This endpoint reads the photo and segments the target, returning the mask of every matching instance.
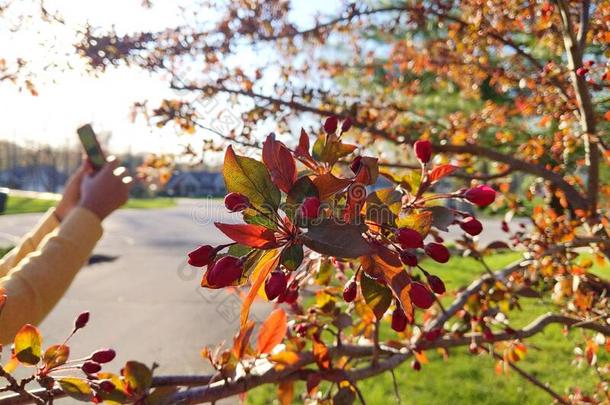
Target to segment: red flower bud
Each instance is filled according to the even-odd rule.
[[[239,258],[232,256],[224,256],[216,262],[210,267],[208,269],[207,279],[210,285],[217,287],[225,287],[230,285],[237,281],[242,275],[243,265]]]
[[[231,192],[225,196],[224,203],[226,208],[231,212],[237,212],[242,211],[249,207],[250,207],[250,202],[248,198],[242,194],[235,192]]]
[[[405,330],[407,323],[407,318],[404,312],[400,306],[397,306],[393,312],[392,315],[391,325],[392,329],[398,332],[402,332]]]
[[[582,67],[581,67],[576,70],[576,74],[581,77],[586,75],[589,71],[589,69]]]
[[[86,311],[78,315],[78,316],[75,321],[74,328],[75,331],[79,329],[84,328],[87,324],[89,320],[90,316],[90,312]]]
[[[438,277],[434,275],[427,275],[427,280],[430,287],[433,292],[440,295],[441,294],[445,293],[446,289],[446,288],[443,281]]]
[[[589,60],[585,62],[585,64],[587,67],[591,67],[595,65],[595,61],[591,60]]]
[[[508,233],[510,230],[507,222],[506,221],[502,221],[501,226],[502,231]]]
[[[208,265],[212,262],[216,255],[216,249],[209,245],[203,245],[198,248],[188,253],[188,264],[192,266],[199,267],[203,267]]]
[[[477,218],[471,217],[467,217],[464,221],[460,223],[460,227],[467,233],[473,236],[479,235],[482,232],[483,228],[481,222],[476,219]]]
[[[111,392],[117,387],[109,380],[104,380],[99,383],[99,385],[100,389],[105,392]]]
[[[298,286],[290,286],[282,296],[282,302],[284,302],[290,304],[294,304],[297,300],[299,295],[299,291]]]
[[[357,174],[362,165],[362,158],[361,156],[357,156],[352,162],[350,166],[350,168],[354,174]]]
[[[324,125],[324,129],[327,134],[333,134],[335,133],[338,126],[338,118],[335,116],[331,116],[326,119]]]
[[[92,354],[91,359],[94,362],[102,364],[107,363],[111,361],[116,357],[116,352],[112,349],[109,348],[105,349],[101,349],[97,351]]]
[[[413,304],[422,309],[427,309],[431,307],[435,300],[433,294],[422,284],[418,282],[412,282],[409,292],[410,297]]]
[[[341,131],[342,133],[347,131],[351,128],[352,124],[352,122],[351,118],[347,117],[343,122],[341,127]]]
[[[404,249],[411,248],[419,248],[423,247],[423,239],[420,233],[413,229],[409,228],[400,228],[397,233],[397,240],[401,245]]]
[[[270,301],[276,298],[286,290],[287,284],[287,279],[285,274],[281,271],[277,270],[278,271],[273,271],[269,277],[266,281],[265,286],[265,293],[267,297]]]
[[[301,216],[305,218],[312,219],[317,218],[319,214],[321,202],[317,197],[306,197],[302,203],[299,211]]]
[[[469,348],[469,352],[472,354],[477,354],[478,352],[478,347],[477,343],[473,341],[473,342],[470,343]]]
[[[355,280],[351,278],[346,284],[343,291],[343,297],[345,301],[349,303],[354,301],[356,297],[357,293],[357,285]]]
[[[85,373],[89,374],[93,374],[99,372],[102,368],[100,364],[90,361],[86,361],[81,367],[81,368]]]
[[[447,263],[450,257],[450,253],[448,249],[443,245],[435,242],[431,242],[425,246],[424,250],[425,250],[426,254],[434,260],[440,263]]]
[[[420,371],[421,369],[421,363],[419,361],[415,360],[413,360],[411,364],[412,369],[416,371]]]
[[[422,163],[428,163],[432,155],[432,145],[429,141],[425,140],[420,140],[414,143],[414,150],[417,157]]]
[[[486,341],[493,341],[494,339],[494,335],[490,328],[486,326],[484,327],[483,328],[483,335]]]
[[[414,267],[418,264],[418,260],[416,255],[410,251],[406,250],[402,250],[400,253],[400,258],[403,263],[408,266]]]
[[[492,188],[486,185],[483,185],[467,190],[464,195],[465,198],[472,203],[478,206],[484,207],[493,203],[495,199],[496,193]]]
[[[436,328],[431,330],[424,333],[424,338],[429,341],[434,341],[441,337],[443,333],[443,332],[442,328]]]

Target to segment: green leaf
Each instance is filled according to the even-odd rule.
[[[332,276],[336,271],[337,269],[333,263],[330,260],[324,259],[319,261],[319,266],[318,270],[315,275],[315,283],[319,285],[328,285],[329,282]]]
[[[233,244],[235,245],[231,245],[228,249],[228,254],[237,257],[242,257],[246,255],[254,249],[252,248],[244,245],[238,244]]]
[[[229,146],[226,151],[223,168],[223,175],[227,191],[240,193],[249,198],[251,204],[255,207],[263,211],[267,212],[278,209],[281,197],[281,193],[273,183],[269,174],[264,164],[254,159],[242,156],[236,155],[231,146]]]
[[[61,388],[67,395],[80,401],[90,401],[93,397],[93,392],[87,381],[79,378],[71,377],[65,377],[58,380]]]
[[[365,274],[361,273],[360,282],[361,290],[366,303],[376,316],[377,320],[381,320],[383,316],[389,307],[392,301],[392,292],[387,286],[382,285]]]
[[[245,222],[249,224],[260,225],[272,230],[277,230],[277,224],[271,219],[266,216],[256,213],[256,211],[248,209],[243,212],[243,218]]]
[[[356,149],[356,145],[344,144],[334,136],[327,136],[322,133],[317,139],[313,146],[312,154],[314,158],[319,161],[328,163],[333,166],[340,158],[348,155]]]
[[[135,361],[128,361],[125,365],[123,373],[126,382],[129,388],[134,392],[138,394],[145,394],[152,385],[152,371],[145,365]]]
[[[58,366],[65,364],[69,357],[70,351],[69,347],[66,345],[53,345],[46,350],[43,356],[43,360],[47,369],[51,369]]]
[[[284,265],[287,269],[291,271],[295,271],[301,264],[304,256],[303,247],[301,244],[297,244],[288,247],[283,250],[281,254],[280,263]]]
[[[388,188],[384,189],[378,190],[367,196],[366,205],[366,218],[380,224],[385,224],[394,225],[398,217],[401,207],[402,193],[392,188]]]
[[[363,224],[341,224],[331,220],[326,220],[317,225],[310,226],[308,232],[302,235],[303,240],[305,245],[315,251],[324,255],[345,258],[354,258],[371,254],[373,249],[363,237],[362,233],[366,231],[367,227]]]
[[[448,226],[452,224],[455,219],[455,215],[453,211],[443,206],[433,206],[426,209],[426,211],[432,212],[432,225],[438,229],[444,231],[448,231]]]
[[[39,331],[34,325],[26,324],[16,334],[14,342],[14,349],[16,358],[22,363],[24,364],[33,366],[39,363],[42,355],[42,350],[41,346],[42,342],[42,337]]]
[[[312,180],[308,176],[303,176],[297,180],[290,190],[286,199],[286,203],[281,209],[286,213],[288,217],[294,220],[299,207],[305,198],[310,197],[318,197],[319,199],[318,191]]]

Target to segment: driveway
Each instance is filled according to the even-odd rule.
[[[159,363],[158,375],[174,373],[187,374],[209,372],[208,364],[199,357],[200,348],[231,338],[238,328],[239,300],[236,296],[217,291],[205,290],[199,287],[201,271],[185,264],[186,253],[202,243],[217,244],[226,240],[213,225],[214,221],[235,221],[237,217],[228,213],[219,200],[180,200],[176,207],[151,210],[120,210],[106,220],[104,237],[95,249],[95,254],[117,258],[113,261],[89,265],[80,272],[64,298],[40,326],[46,344],[59,343],[71,329],[75,316],[84,310],[91,311],[91,322],[72,341],[73,356],[79,357],[101,347],[113,347],[119,355],[107,368],[116,372],[126,360],[134,359],[150,364]],[[12,239],[27,232],[42,214],[24,214],[0,217],[0,245],[9,244]],[[484,242],[503,237],[498,221],[485,221]],[[262,318],[271,307],[267,303],[257,303],[253,315]]]

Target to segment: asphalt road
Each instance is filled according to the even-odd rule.
[[[81,270],[64,298],[40,326],[46,345],[61,342],[72,327],[75,316],[84,310],[91,311],[91,322],[72,341],[72,356],[79,357],[101,347],[112,347],[118,352],[117,359],[106,368],[117,372],[125,361],[134,359],[150,364],[156,362],[160,365],[157,374],[189,374],[209,372],[209,366],[198,355],[202,347],[230,339],[238,328],[239,299],[234,295],[216,291],[205,290],[199,287],[201,271],[187,265],[185,259],[188,251],[203,243],[216,244],[226,240],[213,225],[214,220],[235,221],[237,216],[229,215],[218,200],[180,200],[176,207],[151,210],[120,210],[104,222],[105,233],[93,254],[116,257],[114,261],[90,265]],[[23,214],[0,217],[0,246],[25,233],[32,227],[41,214]],[[485,230],[481,237],[486,242],[502,237],[499,221],[484,221]],[[262,320],[271,306],[265,303],[257,303],[253,314]]]

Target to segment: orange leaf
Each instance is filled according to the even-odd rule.
[[[295,161],[287,147],[282,143],[275,140],[275,134],[270,134],[263,144],[262,159],[270,174],[273,182],[280,190],[288,193],[295,182],[297,178],[297,170]]]
[[[289,405],[293,403],[294,391],[294,381],[284,381],[278,384],[278,397],[281,405]]]
[[[342,179],[335,176],[329,172],[321,175],[317,176],[312,180],[317,189],[321,200],[325,200],[336,193],[344,189],[351,184],[351,181],[346,179]]]
[[[275,247],[277,242],[273,231],[262,226],[253,224],[231,224],[215,223],[216,227],[231,239],[238,243],[249,247],[267,249]]]
[[[244,329],[247,325],[250,308],[254,299],[257,295],[269,273],[278,266],[280,252],[277,248],[266,252],[262,255],[251,275],[252,285],[248,293],[243,302],[240,314],[240,321],[241,329]]]
[[[413,351],[414,355],[418,362],[422,364],[428,364],[429,362],[429,361],[424,351]]]
[[[275,368],[277,369],[282,369],[283,366],[296,364],[300,358],[298,353],[290,351],[283,351],[269,356],[269,360],[279,364]]]
[[[378,246],[376,254],[369,256],[364,256],[359,259],[365,272],[375,278],[382,276],[395,296],[399,301],[409,321],[413,319],[413,309],[409,292],[411,288],[411,281],[407,273],[404,269],[397,253],[383,246]]]
[[[234,339],[233,346],[232,350],[237,359],[242,359],[245,353],[248,348],[249,342],[255,325],[255,321],[248,321],[245,328],[241,329],[238,334]]]
[[[323,342],[315,341],[314,339],[313,346],[313,352],[314,358],[318,366],[322,369],[330,369],[330,356],[328,348]]]
[[[282,341],[286,334],[287,328],[287,319],[286,314],[283,309],[279,308],[271,313],[261,326],[258,337],[257,345],[258,353],[263,354],[269,353]]]
[[[449,164],[445,164],[440,166],[434,167],[430,172],[428,176],[430,182],[433,183],[453,173],[458,167]]]

